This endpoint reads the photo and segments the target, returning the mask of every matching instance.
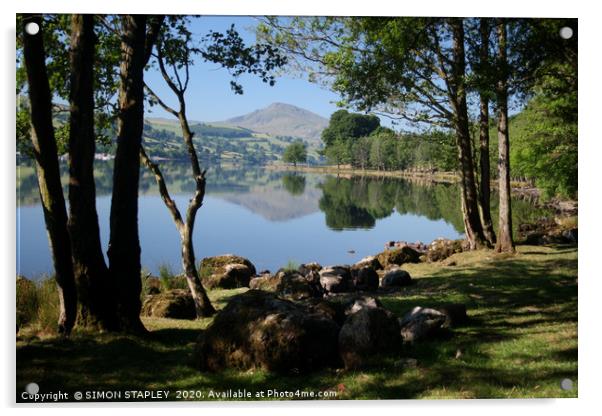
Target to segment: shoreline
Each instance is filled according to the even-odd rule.
[[[398,178],[419,182],[453,184],[458,183],[460,179],[459,175],[455,172],[407,171],[408,170],[384,171],[365,169],[358,169],[350,168],[345,166],[340,168],[333,165],[310,166],[304,165],[297,166],[277,164],[264,165],[265,170],[278,171],[299,172],[323,174],[329,174],[350,179],[353,177],[365,177]],[[541,199],[541,193],[539,189],[530,183],[526,182],[511,181],[511,189],[512,195],[521,199],[526,199],[532,201],[536,206],[554,209],[557,213],[564,214],[577,214],[577,200],[567,199],[562,199],[555,197],[545,201]],[[491,184],[492,190],[497,190],[498,182],[492,179]]]

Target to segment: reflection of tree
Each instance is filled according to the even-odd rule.
[[[317,176],[269,171],[260,168],[254,169],[231,169],[214,166],[208,170],[207,193],[229,193],[242,194],[251,192],[254,187],[274,187],[280,184],[292,195],[302,195],[308,187],[318,186],[322,192],[318,207],[325,213],[327,227],[337,230],[352,228],[372,228],[378,219],[389,217],[395,210],[401,214],[420,215],[432,220],[444,220],[452,225],[461,234],[464,230],[460,207],[459,191],[456,184],[425,184],[394,178],[361,177],[345,178],[326,177],[320,185],[315,185]],[[180,194],[191,195],[194,191],[194,183],[190,177],[187,164],[178,162],[165,162],[163,166],[166,180],[175,195]],[[18,202],[22,205],[39,204],[39,193],[33,165],[26,161],[20,161],[20,165]],[[547,210],[535,207],[532,202],[519,199],[512,199],[514,233],[521,223],[532,222],[551,213]],[[112,184],[112,161],[95,161],[95,177],[98,196],[111,194]],[[140,193],[150,195],[157,194],[156,185],[146,170],[141,170]],[[68,186],[68,172],[66,164],[61,164],[61,173],[65,194]],[[496,218],[498,207],[497,194],[493,193],[491,200],[492,217]]]
[[[457,186],[440,184],[425,186],[399,179],[391,178],[370,178],[366,177],[349,179],[329,177],[322,185],[323,196],[320,201],[320,208],[325,212],[327,225],[332,228],[337,229],[362,227],[369,228],[374,226],[376,219],[388,217],[393,213],[394,208],[401,214],[411,214],[423,216],[433,220],[443,219],[452,224],[458,232],[463,232],[463,227]]]
[[[306,185],[306,180],[305,176],[296,174],[291,174],[287,173],[282,176],[282,184],[285,189],[292,195],[300,195],[304,193]]]
[[[329,177],[320,185],[323,195],[319,202],[319,207],[325,214],[325,220],[328,227],[332,229],[339,230],[350,228],[372,228],[375,224],[375,217],[368,210],[361,206],[360,197],[362,192],[360,183],[355,180]]]

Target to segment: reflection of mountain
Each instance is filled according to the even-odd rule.
[[[211,195],[244,207],[270,221],[284,221],[302,217],[319,211],[318,202],[321,195],[321,191],[315,188],[307,189],[303,194],[295,196],[283,189],[273,188],[257,187],[252,189],[250,193],[220,193]]]
[[[452,225],[461,234],[463,229],[458,186],[448,184],[420,184],[401,179],[368,177],[337,178],[332,176],[294,174],[256,169],[221,169],[216,167],[208,170],[207,194],[244,207],[270,221],[284,221],[305,216],[320,211],[324,212],[326,225],[331,229],[373,228],[378,220],[397,214],[413,214],[433,220],[444,220]],[[188,163],[163,162],[162,166],[171,196],[190,195],[194,192],[194,183],[191,178]],[[18,202],[21,206],[39,204],[39,196],[35,171],[31,165],[24,164],[20,169],[17,179],[18,186]],[[525,200],[513,199],[512,208],[514,227],[526,222],[531,222],[547,214]],[[112,183],[112,162],[97,162],[95,166],[95,176],[98,196],[110,195]],[[141,170],[140,195],[158,195],[157,185],[147,170]],[[66,164],[61,164],[65,196],[67,194],[68,175]],[[492,196],[492,216],[496,219],[498,203],[497,194]]]

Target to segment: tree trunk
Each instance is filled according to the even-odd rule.
[[[80,305],[77,323],[82,326],[106,330],[117,330],[117,324],[113,292],[109,286],[109,274],[102,252],[96,207],[96,195],[93,169],[95,148],[94,119],[94,58],[95,40],[93,15],[73,15],[71,23],[71,36],[70,67],[71,73],[69,155],[69,220],[68,225],[72,246],[73,266],[78,292],[78,297]]]
[[[140,319],[141,303],[141,278],[140,247],[138,229],[138,194],[141,140],[143,129],[144,105],[144,91],[143,72],[145,64],[145,37],[146,15],[125,15],[123,19],[123,31],[121,45],[122,60],[120,67],[121,82],[119,92],[119,106],[117,144],[114,164],[113,185],[110,219],[110,239],[108,252],[110,273],[117,289],[119,319],[124,331],[138,333],[146,331]]]
[[[489,100],[486,94],[482,92],[480,94],[480,112],[479,125],[480,129],[479,133],[480,143],[480,192],[479,197],[484,234],[488,242],[492,245],[496,243],[496,238],[491,217],[490,202],[490,165],[489,142]],[[481,69],[489,62],[489,35],[490,31],[488,22],[486,18],[482,18],[480,21],[481,46],[480,44],[480,59]]]
[[[201,282],[195,262],[195,254],[193,244],[192,234],[194,223],[186,224],[181,235],[182,259],[182,264],[190,291],[192,295],[195,305],[197,317],[208,317],[213,315],[217,312],[212,305]]]
[[[463,19],[452,18],[451,25],[453,34],[452,43],[453,53],[452,78],[449,82],[453,88],[452,103],[455,114],[455,128],[461,178],[460,184],[462,209],[466,236],[471,249],[476,249],[486,244],[478,208],[478,200],[475,181],[474,166],[468,118],[465,84],[465,59]]]
[[[195,255],[192,238],[197,211],[202,205],[204,199],[206,184],[205,171],[201,171],[196,151],[194,146],[193,139],[194,134],[190,129],[186,115],[186,108],[183,90],[178,96],[180,105],[179,117],[185,143],[188,151],[193,174],[195,178],[196,188],[195,194],[191,200],[188,207],[182,237],[182,260],[188,283],[190,289],[194,299],[198,317],[204,317],[211,316],[216,312],[209,299],[204,288],[201,283],[195,263]]]
[[[59,333],[69,335],[75,322],[77,311],[77,293],[73,271],[71,245],[67,228],[67,215],[60,177],[57,149],[52,119],[52,98],[46,69],[42,22],[39,15],[26,15],[23,20],[23,52],[27,76],[31,115],[31,137],[36,164],[36,169],[45,222],[54,266],[60,305],[58,324]],[[32,36],[25,31],[25,26],[30,22],[39,25],[40,31]]]
[[[498,109],[498,146],[499,150],[498,167],[499,193],[499,215],[498,238],[496,246],[496,251],[501,252],[514,252],[515,250],[512,234],[511,201],[510,167],[509,158],[508,108],[507,59],[507,51],[506,26],[504,22],[500,22],[497,29],[498,35],[498,55],[499,65],[501,69],[501,75],[496,85],[496,90]]]

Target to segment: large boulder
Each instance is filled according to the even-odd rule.
[[[249,288],[254,289],[268,291],[276,291],[281,281],[282,275],[278,273],[276,275],[272,275],[268,273],[261,274],[263,275],[252,278],[249,283]]]
[[[440,261],[445,259],[456,253],[464,252],[467,247],[465,241],[461,240],[452,240],[440,238],[435,240],[429,245],[427,253],[427,260],[431,262]]]
[[[352,285],[350,269],[346,266],[332,266],[324,268],[319,272],[320,280],[320,284],[326,293],[341,293],[346,292],[352,289]]]
[[[407,313],[400,321],[402,341],[411,343],[425,339],[437,333],[443,326],[447,318],[445,314],[437,310],[430,308],[423,308],[418,306]]]
[[[317,272],[309,272],[308,277],[304,276],[297,272],[285,271],[280,271],[277,275],[279,282],[276,288],[278,294],[287,299],[294,300],[299,300],[322,296],[322,289],[318,281],[316,281],[313,274]]]
[[[253,276],[253,271],[247,265],[243,264],[234,263],[232,264],[228,264],[221,268],[218,273],[214,273],[209,276],[204,278],[203,281],[207,288],[214,288],[231,289],[243,287],[248,287],[252,276]]]
[[[321,298],[311,298],[300,301],[313,313],[327,317],[325,318],[335,321],[340,326],[342,326],[347,316],[346,308],[349,306],[338,298],[327,299]]]
[[[381,288],[397,288],[407,286],[413,284],[410,274],[406,271],[398,267],[386,271],[381,281]]]
[[[163,288],[161,282],[161,280],[157,277],[149,275],[150,276],[143,277],[143,283],[142,287],[144,295],[148,295],[157,294],[161,292]]]
[[[346,302],[345,307],[345,316],[350,315],[360,311],[361,310],[367,308],[382,308],[383,306],[379,299],[375,297],[369,296],[358,296],[360,297],[355,297]]]
[[[363,258],[356,263],[355,262],[354,268],[358,268],[369,267],[373,268],[374,270],[378,270],[383,269],[383,266],[379,260],[377,256],[368,256]]]
[[[248,287],[251,277],[256,274],[256,268],[248,259],[231,254],[217,256],[204,258],[200,263],[200,272],[204,284],[209,288],[213,288],[217,287],[227,289],[231,289],[241,287]]]
[[[441,313],[445,315],[445,321],[442,326],[445,327],[452,327],[461,325],[465,324],[468,320],[466,305],[457,303],[453,303],[451,304],[446,304],[432,309],[436,310]]]
[[[337,342],[339,326],[332,320],[321,314],[313,313],[305,306],[282,299],[270,292],[250,290],[244,293],[234,296],[225,307],[215,317],[213,323],[200,335],[195,354],[198,364],[201,370],[218,371],[228,368],[247,369],[260,368],[265,370],[284,373],[304,371],[338,365]]]
[[[299,273],[305,276],[311,272],[319,272],[322,268],[322,267],[319,263],[315,262],[311,262],[306,264],[301,264],[298,269]]]
[[[379,283],[379,278],[378,274],[375,269],[370,266],[363,266],[361,267],[355,267],[351,269],[352,283],[355,290],[362,291],[374,291],[378,289]]]
[[[196,312],[193,298],[189,291],[182,289],[175,289],[161,293],[148,295],[143,302],[141,314],[142,316],[166,318],[179,319],[196,319]]]
[[[374,359],[379,358],[384,354],[396,351],[401,343],[400,327],[397,319],[391,312],[379,307],[365,307],[349,315],[340,331],[338,340],[339,346],[339,352],[346,368],[351,369],[363,367]]]
[[[420,258],[421,254],[410,246],[403,246],[399,248],[394,248],[388,249],[382,252],[377,255],[378,260],[383,267],[394,265],[402,265],[405,263],[416,263],[420,262]]]

